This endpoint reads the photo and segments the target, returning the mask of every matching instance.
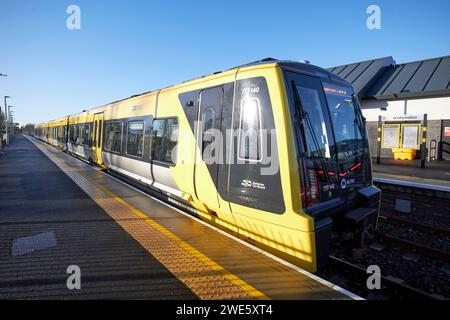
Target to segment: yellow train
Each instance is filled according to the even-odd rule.
[[[35,136],[68,152],[135,181],[144,187],[156,192],[209,222],[313,272],[327,263],[331,247],[344,238],[357,247],[365,234],[375,227],[379,210],[380,192],[372,183],[371,161],[364,121],[358,102],[349,83],[324,69],[305,63],[265,59],[162,89],[138,95],[37,126]]]

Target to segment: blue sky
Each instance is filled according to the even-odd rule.
[[[450,0],[409,1],[397,0],[381,1],[375,0],[317,1],[219,1],[71,0],[0,0],[0,73],[8,73],[8,78],[0,77],[0,102],[3,110],[3,95],[15,97],[8,102],[15,107],[15,120],[23,124],[30,122],[37,123],[73,113],[142,92],[162,87],[265,57],[296,60],[306,59],[319,66],[326,67],[391,55],[400,63],[450,54]],[[370,4],[380,5],[382,30],[369,30],[366,26],[367,15],[366,10]],[[81,30],[66,29],[67,7],[73,3],[81,8]]]

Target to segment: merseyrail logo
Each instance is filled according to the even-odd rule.
[[[345,180],[347,179],[342,179],[341,182],[341,189],[345,189],[349,186],[355,183],[356,181],[355,179],[351,179]]]
[[[241,182],[241,186],[243,187],[250,188],[254,188],[264,190],[266,189],[265,184],[252,181],[248,180],[244,180]]]

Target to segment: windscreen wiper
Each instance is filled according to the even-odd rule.
[[[363,141],[365,151],[364,153],[366,160],[370,162],[370,149],[367,138],[366,133],[364,129],[364,124],[362,118],[361,110],[358,102],[354,94],[353,93],[352,98],[354,105],[358,107],[358,112],[355,108],[355,118],[354,120],[358,127]],[[366,175],[368,179],[369,181],[371,177],[367,176],[369,175],[369,171],[368,169]]]
[[[365,132],[364,128],[364,124],[359,121],[362,121],[361,116],[357,110],[355,108],[355,117],[354,121],[357,125],[360,131],[361,136],[365,147],[369,150],[368,142],[367,141]],[[354,94],[353,93],[352,98],[354,105],[358,107],[359,109],[359,104],[358,104]]]
[[[329,176],[328,169],[323,158],[322,152],[321,152],[317,137],[315,134],[310,118],[307,112],[304,112],[301,103],[300,97],[299,97],[297,89],[295,85],[295,81],[292,81],[292,89],[294,97],[294,100],[297,117],[302,120],[306,120],[310,132],[314,143],[316,148],[319,155],[319,159],[323,169],[325,178],[327,182],[331,182],[331,180]],[[301,117],[298,110],[302,110],[302,115]]]

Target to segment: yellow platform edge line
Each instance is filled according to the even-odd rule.
[[[137,209],[120,197],[116,195],[111,191],[89,177],[83,176],[88,180],[96,187],[110,196],[115,200],[128,208],[131,212],[162,233],[167,236],[190,253],[198,258],[212,269],[221,273],[226,278],[246,292],[258,299],[263,300],[270,300],[270,298],[263,293],[241,279],[205,255],[161,225],[150,218],[141,211]]]
[[[129,209],[132,213],[143,220],[151,226],[170,238],[180,246],[203,262],[213,270],[220,272],[223,276],[239,287],[245,292],[259,300],[271,300],[269,297],[229,271],[208,257],[161,225],[146,215],[141,211],[137,209],[120,197],[115,194],[110,190],[100,184],[91,178],[84,175],[81,175],[90,182],[97,188],[109,195],[112,198]],[[70,169],[75,170],[80,174],[79,169],[73,169],[64,158],[57,154],[52,154],[50,155],[57,157],[67,165]]]

